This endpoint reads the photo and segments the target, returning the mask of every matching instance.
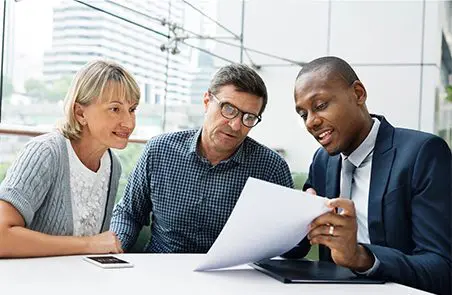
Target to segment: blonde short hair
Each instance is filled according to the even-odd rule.
[[[77,72],[65,97],[65,117],[59,128],[60,132],[67,138],[72,140],[80,138],[82,128],[80,124],[76,119],[74,112],[76,103],[83,105],[89,105],[94,102],[99,98],[105,99],[103,94],[106,88],[113,82],[118,86],[123,99],[132,104],[138,103],[140,98],[140,90],[138,84],[129,72],[121,66],[113,61],[101,60],[96,60],[86,64],[84,67]]]

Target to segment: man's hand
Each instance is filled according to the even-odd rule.
[[[334,262],[339,265],[358,271],[366,271],[371,268],[374,262],[374,257],[367,252],[364,247],[357,243],[357,223],[354,202],[350,200],[341,198],[338,198],[327,201],[327,206],[333,210],[314,219],[310,226],[310,230],[308,234],[308,238],[311,244],[321,244],[326,246],[331,249],[331,255]],[[339,214],[335,213],[339,207],[343,211]]]
[[[316,191],[312,188],[308,188],[305,192],[313,195],[317,195]]]

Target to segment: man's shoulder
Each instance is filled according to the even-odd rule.
[[[421,131],[402,127],[396,127],[391,125],[385,118],[381,116],[377,116],[380,120],[382,124],[379,131],[379,137],[377,137],[377,145],[381,142],[387,142],[388,137],[390,137],[393,144],[397,147],[408,147],[417,148],[425,142],[432,141],[436,141],[440,142],[444,140],[438,136],[431,133]]]
[[[395,128],[394,137],[394,147],[398,149],[402,153],[414,156],[420,153],[424,153],[433,156],[438,156],[435,154],[446,154],[450,155],[450,148],[444,139],[436,135],[429,133],[416,130],[401,128]]]
[[[170,144],[180,142],[187,142],[185,141],[192,139],[196,132],[196,130],[182,130],[184,131],[169,132],[160,134],[151,138],[148,142],[150,144],[158,145],[165,144]]]
[[[339,157],[339,155],[331,156],[323,147],[319,147],[314,154],[313,158],[313,162],[316,163],[324,163],[326,164],[331,158],[335,157]]]
[[[409,144],[413,144],[413,141],[417,142],[421,142],[437,138],[440,139],[438,136],[433,134],[421,131],[411,129],[396,127],[394,130],[394,140],[402,143]],[[411,141],[406,141],[409,140]]]
[[[187,148],[193,138],[196,134],[197,130],[186,130],[173,132],[163,133],[154,137],[149,140],[147,144],[148,148],[153,149],[158,148],[156,149],[171,147],[182,147]]]
[[[255,140],[249,137],[246,137],[244,144],[245,150],[248,156],[255,157],[262,161],[281,162],[286,162],[283,158],[279,153],[274,150]]]

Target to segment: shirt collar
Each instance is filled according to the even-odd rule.
[[[378,133],[380,122],[377,118],[373,117],[374,122],[371,129],[369,133],[365,139],[360,145],[357,149],[356,149],[348,156],[349,161],[356,167],[359,167],[364,161],[372,152],[375,146],[376,140]],[[341,154],[342,160],[348,158],[343,154]]]
[[[225,160],[226,161],[232,160],[233,161],[240,164],[243,163],[245,155],[244,148],[245,143],[246,145],[247,139],[246,137],[245,140],[241,143],[239,147],[236,151],[229,159]]]
[[[189,141],[189,145],[188,154],[191,154],[196,153],[199,157],[204,158],[199,152],[198,154],[198,144],[201,140],[202,128],[200,128],[197,132],[193,134]],[[245,138],[245,139],[236,151],[231,157],[220,162],[221,163],[225,163],[231,161],[232,161],[236,162],[240,164],[244,162],[245,158],[244,146],[246,143],[248,138]]]
[[[189,140],[189,143],[188,154],[196,153],[197,151],[197,143],[199,142],[202,130],[202,128],[198,129]]]

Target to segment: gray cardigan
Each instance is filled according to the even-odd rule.
[[[24,219],[27,228],[44,233],[54,235],[73,235],[73,219],[71,199],[69,161],[65,138],[60,132],[53,132],[36,137],[26,144],[24,149],[8,170],[6,177],[0,185],[0,199],[12,204],[20,213]],[[102,226],[102,232],[109,229],[112,210],[114,205],[121,171],[121,167],[118,158],[109,150],[111,162],[111,169],[108,196]]]

